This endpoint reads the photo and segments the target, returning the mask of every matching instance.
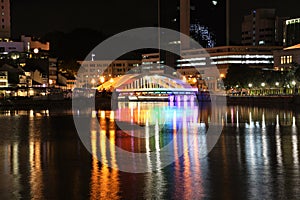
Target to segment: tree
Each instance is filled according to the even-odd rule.
[[[248,87],[249,82],[250,83],[254,83],[258,82],[261,77],[260,71],[257,69],[251,68],[248,66],[230,65],[227,71],[227,72],[226,78],[224,80],[224,84],[227,89],[234,87],[237,85],[240,87],[244,87],[244,88]]]

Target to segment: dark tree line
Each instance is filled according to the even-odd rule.
[[[260,87],[261,83],[263,82],[268,86],[275,86],[275,82],[279,82],[281,88],[289,84],[294,80],[300,81],[300,68],[298,64],[293,64],[293,65],[289,70],[281,71],[277,71],[270,69],[250,68],[252,67],[247,66],[243,66],[233,65],[228,68],[227,74],[225,79],[223,80],[226,87],[226,89],[230,89],[231,87],[235,87],[237,85],[242,88],[249,88],[248,84],[251,83],[253,87]]]

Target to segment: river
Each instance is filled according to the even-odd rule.
[[[31,110],[0,110],[0,199],[142,199],[298,199],[300,192],[299,137],[300,113],[292,109],[239,106],[227,106],[222,115],[208,103],[194,104],[170,105],[166,102],[154,103],[120,103],[117,110],[99,110],[88,112],[90,130],[85,132],[86,140],[82,138],[74,121],[80,114],[69,109]],[[220,134],[216,134],[210,148],[205,138],[215,119],[219,120],[221,127]],[[127,161],[126,154],[119,153],[119,149],[142,156],[137,159]],[[164,156],[162,148],[171,145],[169,154]],[[140,138],[132,137],[139,133]]]

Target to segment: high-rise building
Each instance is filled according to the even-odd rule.
[[[252,11],[250,15],[245,15],[242,24],[242,45],[251,45],[255,46],[260,45],[282,45],[283,35],[283,23],[285,18],[279,17],[276,16],[276,9],[257,9]]]
[[[0,27],[0,39],[3,40],[8,40],[11,36],[11,30],[10,13],[10,0],[1,0],[0,3],[1,8]]]
[[[283,42],[284,46],[291,46],[296,45],[300,43],[300,18],[296,18],[294,19],[290,19],[285,21],[284,28],[284,37]]]

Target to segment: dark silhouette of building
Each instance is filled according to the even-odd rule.
[[[276,9],[256,9],[251,12],[251,14],[244,16],[242,24],[242,45],[250,45],[254,46],[261,45],[282,45],[283,37],[283,26],[285,18],[276,16]]]

